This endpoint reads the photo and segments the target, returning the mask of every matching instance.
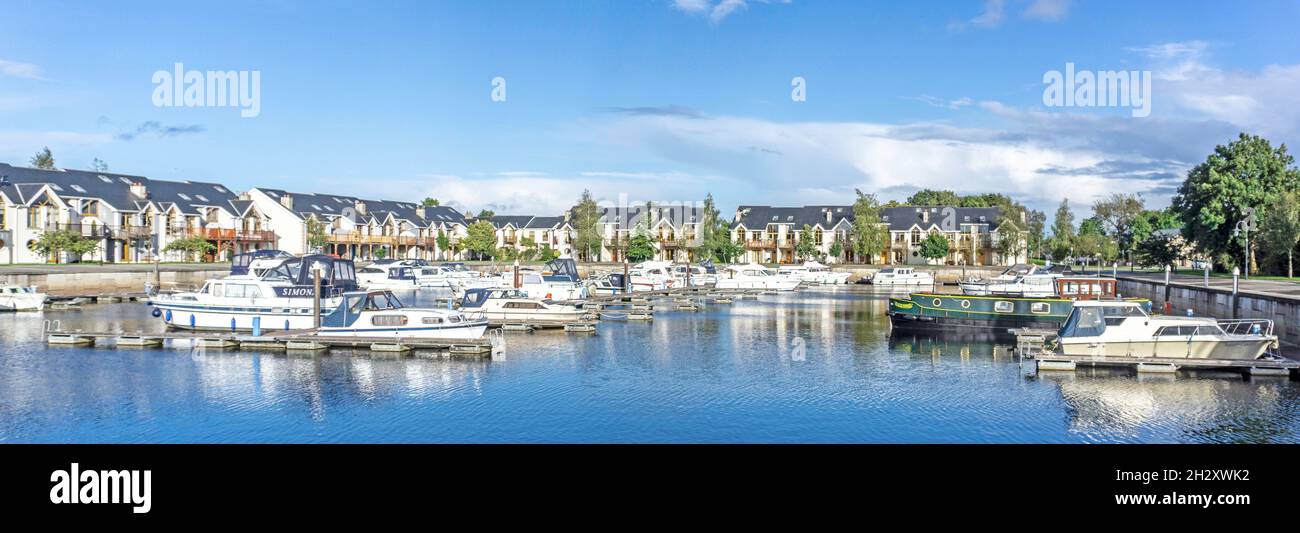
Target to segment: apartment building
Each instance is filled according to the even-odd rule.
[[[787,207],[757,206],[739,206],[730,228],[734,242],[744,247],[740,262],[775,263],[799,263],[795,247],[803,237],[804,226],[810,227],[815,249],[814,255],[828,262],[839,262],[852,256],[849,237],[852,227],[853,214],[852,207],[827,205],[819,206]],[[831,253],[836,241],[841,243],[841,252],[838,256]]]
[[[549,247],[562,257],[570,257],[573,252],[571,243],[573,230],[572,226],[563,216],[545,217],[526,215],[498,215],[486,219],[496,230],[496,248],[509,248],[519,252],[526,250],[539,250],[545,247]]]
[[[889,246],[882,254],[882,260],[894,264],[1000,265],[1006,266],[1027,262],[1027,239],[1023,220],[1018,222],[1004,219],[1000,208],[992,207],[971,208],[947,206],[902,206],[882,209],[881,221],[889,227]],[[938,233],[947,238],[949,245],[948,255],[944,259],[930,260],[921,255],[921,244],[930,233]]]
[[[283,190],[257,187],[247,192],[247,198],[269,217],[269,226],[279,239],[281,249],[296,254],[315,252],[333,254],[346,258],[364,260],[391,258],[438,260],[459,260],[465,257],[457,242],[467,234],[466,218],[454,209],[446,206],[425,206],[418,203],[381,200],[368,200],[350,196],[308,193],[294,193]],[[440,234],[447,235],[448,245],[445,250],[437,241]]]
[[[214,244],[206,258],[215,259],[250,250],[276,247],[275,234],[265,229],[267,218],[256,208],[219,184],[199,182],[154,180],[141,176],[104,172],[63,169],[35,169],[0,163],[0,260],[12,263],[88,261],[121,262],[176,261],[188,259],[179,251],[166,252],[167,245],[178,239],[200,237]],[[97,242],[94,251],[75,257],[66,252],[43,255],[35,249],[43,234],[56,231],[69,232]]]
[[[601,261],[623,262],[632,237],[639,232],[646,232],[655,248],[653,260],[696,261],[700,223],[703,218],[703,208],[690,205],[650,205],[601,207],[602,248],[600,254]]]

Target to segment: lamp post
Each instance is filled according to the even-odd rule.
[[[1250,271],[1250,247],[1249,234],[1251,230],[1255,229],[1256,223],[1256,218],[1255,209],[1251,207],[1243,208],[1243,217],[1237,224],[1233,232],[1234,237],[1239,234],[1243,236],[1245,242],[1244,251],[1244,278],[1248,280]]]

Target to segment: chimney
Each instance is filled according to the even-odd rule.
[[[366,215],[366,206],[364,202],[359,200],[355,202],[355,210],[358,215]]]
[[[426,213],[427,215],[426,207],[422,205],[418,205],[415,210],[415,214],[422,219],[426,219]]]
[[[147,188],[143,183],[139,181],[134,181],[130,186],[130,194],[140,199],[148,199]]]
[[[294,203],[292,195],[285,193],[280,198],[280,203],[285,207],[291,210],[295,209],[294,208]]]

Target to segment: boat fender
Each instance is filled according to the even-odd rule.
[[[158,318],[162,315],[162,311],[158,308],[154,308],[153,310],[152,308],[151,314],[154,318]]]
[[[189,318],[189,324],[192,329],[196,327],[196,319],[195,315],[191,314]]]
[[[236,331],[236,320],[233,316],[230,323],[232,332]]]

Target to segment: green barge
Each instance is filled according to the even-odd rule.
[[[1011,336],[1010,330],[1024,328],[1043,330],[1059,329],[1071,312],[1077,299],[1116,298],[1114,280],[1092,278],[1087,280],[1062,279],[1057,282],[1057,296],[1049,297],[977,296],[928,292],[911,293],[907,298],[890,298],[887,314],[894,329],[934,333],[978,333]],[[1131,300],[1145,303],[1150,309],[1150,301],[1143,299]]]

